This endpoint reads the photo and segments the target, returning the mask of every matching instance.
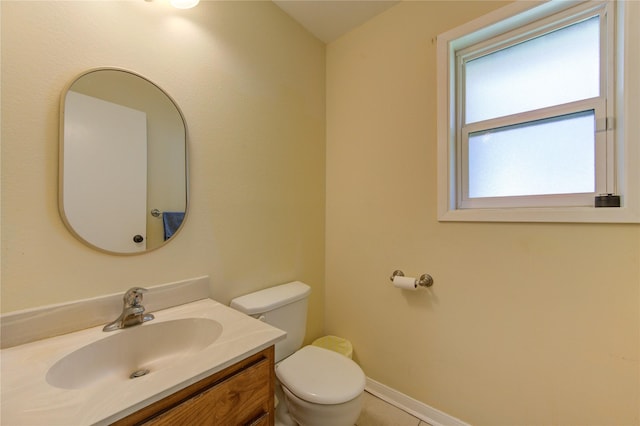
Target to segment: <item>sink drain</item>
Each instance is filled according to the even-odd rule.
[[[132,379],[136,378],[141,377],[149,373],[151,371],[148,369],[139,369],[130,374],[129,378]]]

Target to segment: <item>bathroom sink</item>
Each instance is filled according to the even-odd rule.
[[[86,345],[68,354],[55,363],[46,373],[46,381],[54,387],[66,389],[79,389],[110,382],[135,380],[176,364],[181,360],[199,352],[215,342],[222,334],[223,328],[219,322],[205,318],[186,318],[155,323],[151,322],[117,331],[111,335],[105,334],[105,338]]]
[[[189,301],[184,297],[196,297],[209,291],[208,283],[195,291],[190,287],[179,285],[174,292],[161,287],[154,296],[170,298],[178,304],[164,307],[156,301],[149,308],[156,318],[137,326],[103,333],[103,325],[94,325],[57,335],[50,334],[60,329],[60,325],[78,317],[69,315],[80,310],[82,314],[107,311],[92,300],[75,311],[75,304],[68,306],[45,331],[50,336],[3,348],[0,352],[1,373],[0,400],[0,424],[40,426],[63,425],[109,425],[136,411],[140,410],[246,359],[285,338],[286,333],[207,297]],[[27,314],[38,321],[24,320],[24,313],[14,319],[10,336],[30,332],[52,316],[49,311],[35,310]],[[5,340],[6,316],[2,316],[2,339]],[[104,318],[105,323],[115,315],[115,309]],[[134,371],[144,376],[129,379]],[[60,305],[54,305],[49,309],[59,311]]]

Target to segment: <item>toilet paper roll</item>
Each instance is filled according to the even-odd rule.
[[[393,279],[393,283],[394,287],[395,287],[407,290],[417,290],[417,279],[413,277],[395,276]]]

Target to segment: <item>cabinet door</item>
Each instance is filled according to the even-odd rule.
[[[246,368],[216,384],[212,387],[194,396],[168,411],[143,424],[150,426],[201,425],[229,426],[236,425],[255,425],[268,424],[269,413],[273,409],[269,407],[270,395],[270,388],[269,383],[271,372],[270,363],[265,359]]]
[[[275,379],[274,362],[274,346],[270,347],[191,385],[126,417],[115,422],[111,426],[131,426],[135,425],[164,426],[186,425],[191,426],[274,426],[274,383]]]

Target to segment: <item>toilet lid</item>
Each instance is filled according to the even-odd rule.
[[[338,353],[317,346],[305,346],[278,364],[276,368],[276,374],[281,383],[299,398],[312,403],[323,404],[337,404],[349,401],[357,397],[363,392],[365,385],[365,375],[358,365],[350,359]]]

